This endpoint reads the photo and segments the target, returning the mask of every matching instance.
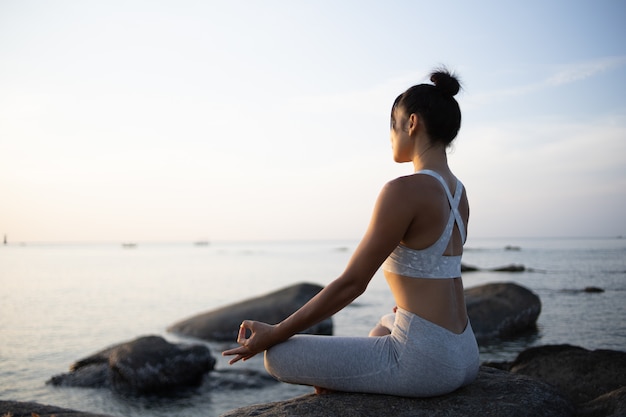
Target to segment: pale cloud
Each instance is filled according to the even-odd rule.
[[[549,86],[557,86],[571,83],[593,77],[601,73],[619,68],[626,65],[626,57],[622,56],[618,57],[607,57],[596,60],[571,64],[561,69],[555,74],[549,77],[543,84]]]
[[[589,61],[569,63],[551,71],[554,73],[540,77],[532,78],[526,83],[518,85],[502,87],[491,90],[484,91],[471,94],[467,97],[465,109],[470,109],[479,108],[494,103],[502,102],[508,99],[516,97],[521,97],[577,82],[597,76],[604,73],[618,69],[626,65],[626,56],[619,56],[615,57],[605,57]]]

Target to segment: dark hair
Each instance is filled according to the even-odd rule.
[[[457,135],[461,122],[461,114],[459,106],[454,97],[459,91],[461,87],[457,77],[444,68],[434,70],[429,77],[433,84],[420,84],[411,87],[397,97],[392,107],[392,119],[394,110],[401,108],[408,114],[417,113],[424,122],[427,133],[433,142],[439,142],[448,147]]]

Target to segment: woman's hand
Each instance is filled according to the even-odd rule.
[[[223,356],[228,356],[237,355],[228,362],[232,365],[240,360],[244,361],[256,355],[256,354],[264,351],[278,342],[275,338],[275,326],[260,322],[248,320],[244,320],[240,326],[237,339],[237,343],[242,346],[221,352]],[[250,337],[246,338],[248,329],[250,333]]]

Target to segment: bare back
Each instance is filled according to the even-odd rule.
[[[440,279],[409,277],[386,271],[385,276],[398,306],[457,334],[463,332],[467,323],[467,316],[461,277]],[[444,189],[438,181],[425,175],[414,175],[405,178],[408,188],[416,191],[407,195],[407,204],[411,204],[414,210],[414,217],[401,242],[403,246],[416,250],[420,250],[430,247],[441,235],[450,214],[450,205]],[[461,256],[463,251],[463,241],[457,224],[455,224],[448,244],[443,256]],[[458,207],[465,226],[469,218],[469,205],[464,189]],[[449,172],[442,175],[452,194],[456,191],[456,178]]]

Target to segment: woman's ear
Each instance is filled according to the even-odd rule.
[[[408,124],[408,132],[409,136],[412,136],[417,132],[418,126],[421,120],[417,114],[416,113],[412,113],[409,117]]]

